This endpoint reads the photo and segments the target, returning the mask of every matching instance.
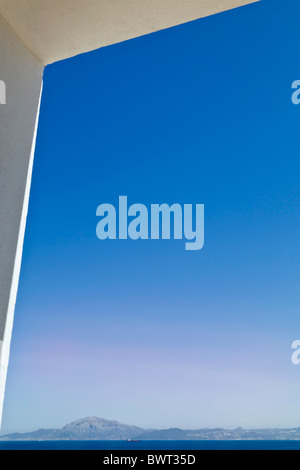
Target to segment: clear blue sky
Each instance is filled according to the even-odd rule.
[[[300,1],[263,0],[262,2],[88,53],[50,66],[46,68],[21,276],[16,310],[2,432],[60,426],[84,416],[97,416],[146,427],[216,427],[300,426],[300,369],[291,364],[291,342],[300,338],[300,189],[300,108],[291,104],[291,83],[300,77]],[[96,207],[103,202],[117,204],[118,195],[127,195],[130,203],[205,203],[205,245],[203,250],[186,252],[183,241],[152,240],[100,241],[96,236]]]

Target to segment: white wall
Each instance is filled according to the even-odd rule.
[[[0,425],[1,423],[2,410],[14,311],[20,267],[31,174],[33,155],[32,146],[41,89],[43,67],[40,63],[28,50],[2,17],[0,17],[0,80],[5,83],[6,93],[6,104],[0,104]]]
[[[27,46],[46,65],[81,53],[126,40],[186,22],[252,3],[259,0],[86,0],[0,0],[0,13],[17,32]]]

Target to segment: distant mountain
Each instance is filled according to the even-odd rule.
[[[78,420],[66,425],[60,429],[40,429],[36,431],[27,433],[18,433],[0,436],[0,440],[81,440],[123,440],[133,438],[145,432],[145,430],[135,426],[125,425],[118,422],[95,417],[90,417]]]
[[[139,435],[139,440],[300,440],[300,428],[290,429],[261,429],[247,430],[240,428],[233,430],[228,430],[220,428],[212,429],[207,428],[196,430],[184,430],[176,428],[169,428],[171,429],[149,431]]]
[[[211,429],[207,428],[196,430],[183,430],[179,428],[174,428],[159,430],[147,430],[134,426],[126,425],[118,422],[95,417],[90,417],[78,420],[66,425],[60,429],[40,429],[36,431],[27,433],[17,433],[0,436],[0,440],[4,441],[19,440],[33,441],[42,440],[125,440],[129,439],[148,440],[300,440],[300,428],[284,429],[260,429],[246,430],[240,427],[233,430],[228,430],[220,428]]]

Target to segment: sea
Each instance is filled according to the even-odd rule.
[[[129,451],[140,450],[148,451],[149,450],[166,450],[170,451],[189,450],[300,450],[300,441],[289,441],[285,440],[279,441],[245,441],[241,440],[237,441],[223,441],[219,440],[209,441],[188,441],[190,440],[178,441],[165,440],[141,441],[136,442],[130,441],[72,441],[66,440],[64,441],[0,441],[0,450],[80,450],[125,450]]]

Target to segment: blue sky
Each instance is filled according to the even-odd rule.
[[[291,83],[300,77],[299,1],[264,0],[259,3],[118,44],[48,66],[45,73],[31,193],[6,392],[2,432],[60,426],[84,416],[97,416],[146,427],[216,427],[300,426],[300,369],[291,364],[291,342],[299,338],[300,197],[299,192],[300,154],[299,128],[300,108],[291,104]],[[201,251],[184,251],[184,240],[99,240],[96,236],[96,207],[103,202],[117,205],[119,195],[128,195],[128,203],[205,203],[205,245]]]

